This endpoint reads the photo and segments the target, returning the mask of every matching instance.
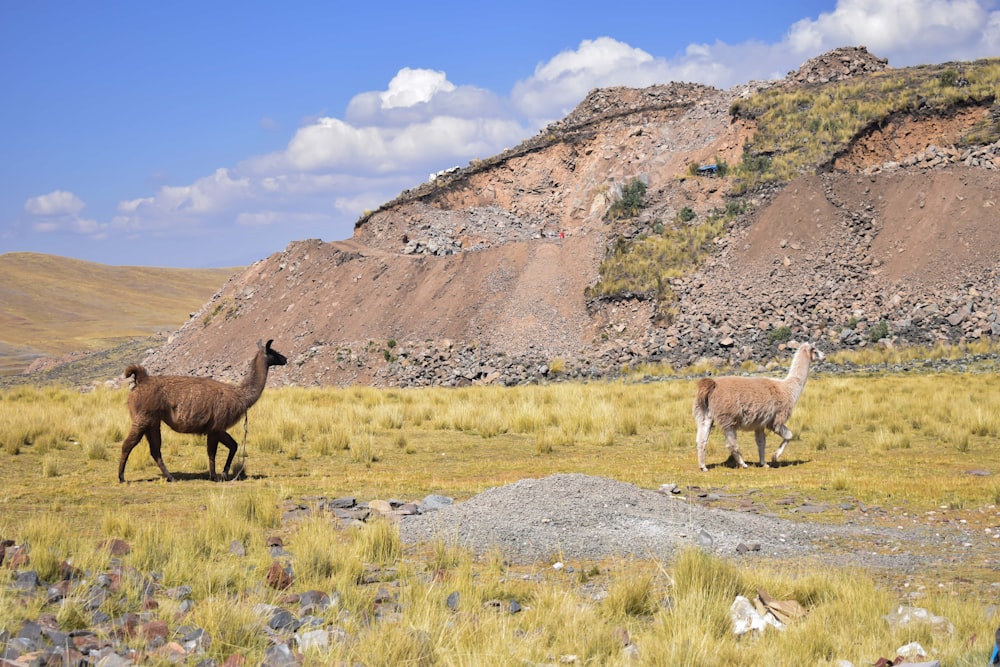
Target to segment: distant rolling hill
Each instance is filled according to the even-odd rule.
[[[0,254],[0,375],[20,373],[37,357],[103,349],[134,338],[146,337],[159,331],[177,329],[222,286],[237,268],[187,269],[110,266],[57,256],[24,252]]]

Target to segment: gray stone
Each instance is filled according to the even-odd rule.
[[[286,643],[282,643],[270,647],[266,652],[260,667],[296,667],[298,662],[294,654]]]
[[[25,591],[32,591],[39,585],[40,581],[37,572],[30,570],[25,571],[18,571],[13,582],[13,586],[16,590]]]
[[[323,629],[317,629],[295,634],[295,640],[300,650],[304,652],[311,650],[327,650],[331,643],[330,631]]]
[[[435,494],[428,494],[419,504],[419,508],[421,512],[437,510],[450,505],[454,504],[454,499],[446,496]]]

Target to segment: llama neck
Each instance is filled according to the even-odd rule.
[[[811,355],[806,347],[800,347],[794,356],[790,369],[784,381],[792,389],[793,399],[797,401],[803,390],[806,383],[811,359]]]
[[[247,408],[253,405],[260,397],[265,387],[268,374],[267,356],[258,352],[251,361],[249,369],[247,374],[240,385],[245,399]]]

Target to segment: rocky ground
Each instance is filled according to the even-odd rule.
[[[570,573],[590,563],[635,557],[668,561],[679,548],[692,546],[748,564],[764,559],[851,569],[859,568],[903,584],[918,573],[950,582],[949,571],[960,565],[998,570],[997,548],[1000,544],[1000,514],[994,506],[986,530],[950,517],[947,509],[914,517],[846,499],[834,508],[793,494],[777,503],[803,520],[779,518],[756,502],[752,493],[738,494],[666,484],[654,491],[609,479],[579,474],[558,474],[492,488],[462,503],[436,495],[412,502],[377,500],[359,503],[355,498],[317,498],[286,503],[283,521],[288,524],[319,512],[347,526],[381,513],[398,521],[403,542],[412,546],[445,539],[486,558],[497,548],[510,562],[540,564]],[[163,587],[156,573],[135,572],[114,562],[110,572],[84,574],[66,563],[61,581],[40,581],[30,566],[30,551],[8,541],[0,552],[0,566],[16,569],[11,592],[26,599],[45,599],[40,618],[0,632],[0,667],[52,664],[123,666],[145,661],[215,663],[197,659],[213,641],[204,629],[185,623],[186,613],[193,605],[190,586]],[[338,604],[337,592],[312,590],[284,594],[273,604],[259,604],[257,611],[272,643],[263,664],[269,667],[299,664],[301,651],[351,639],[324,611]],[[374,621],[393,620],[401,614],[399,587],[392,572],[371,568],[362,584],[375,590]],[[261,583],[278,591],[294,591],[295,549],[274,537],[267,543],[275,562]],[[59,601],[70,595],[82,595],[90,626],[65,632],[57,618]],[[121,595],[124,581],[141,584],[142,602],[113,617],[101,611],[102,604]],[[156,609],[167,600],[181,610],[174,624],[158,619]],[[843,521],[818,523],[807,520],[815,513],[838,513]],[[131,550],[127,542],[116,540],[106,546],[120,558]],[[516,614],[520,607],[514,600],[495,600],[497,607]],[[907,595],[916,605],[923,593],[916,584]],[[144,653],[130,649],[139,637],[147,643]],[[230,551],[238,557],[245,554],[245,546],[234,542]],[[244,664],[235,655],[226,665]]]

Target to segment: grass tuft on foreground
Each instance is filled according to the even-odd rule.
[[[727,560],[690,548],[667,558],[572,562],[559,571],[548,562],[512,567],[500,553],[477,554],[443,541],[417,547],[402,545],[396,525],[380,520],[349,528],[324,515],[282,521],[283,508],[312,497],[415,498],[438,492],[462,500],[493,486],[565,471],[605,476],[652,489],[665,482],[750,495],[777,515],[795,518],[779,500],[792,494],[825,504],[857,503],[884,508],[887,525],[918,523],[931,515],[981,530],[997,528],[1000,482],[967,471],[995,473],[1000,424],[1000,379],[993,373],[933,374],[812,377],[789,425],[797,435],[786,453],[789,465],[774,469],[696,471],[692,412],[693,379],[631,384],[626,382],[448,389],[273,389],[250,411],[248,440],[236,462],[245,465],[249,479],[217,485],[208,481],[204,439],[164,431],[164,458],[180,482],[164,483],[144,446],[130,458],[125,486],[116,482],[116,459],[128,420],[125,390],[99,390],[86,394],[58,388],[20,388],[0,393],[0,538],[30,545],[31,566],[43,580],[55,581],[64,562],[89,573],[105,572],[117,557],[131,576],[100,607],[111,617],[139,609],[150,576],[164,589],[190,585],[191,609],[163,594],[151,614],[169,624],[202,627],[214,638],[207,655],[220,661],[237,652],[258,665],[268,647],[258,604],[280,604],[283,594],[321,590],[337,602],[320,619],[343,633],[327,650],[309,649],[306,664],[434,665],[554,663],[604,665],[834,665],[839,658],[866,665],[914,640],[947,665],[983,665],[994,630],[996,560],[989,554],[915,574],[848,570],[809,561]],[[13,569],[0,567],[0,633],[48,612],[66,631],[91,625],[83,592],[52,604],[13,590]],[[737,594],[753,599],[759,589],[804,605],[807,617],[757,639],[733,637],[728,610]],[[915,604],[948,618],[956,632],[937,636],[927,628],[893,630],[883,617],[900,604]],[[263,583],[274,560],[266,545],[273,536],[282,538],[296,579],[289,591],[276,591]],[[112,537],[127,540],[131,553],[113,557],[107,545]],[[709,444],[709,462],[726,458],[719,433]],[[809,518],[838,523],[845,516],[835,509]],[[743,452],[755,454],[750,434],[741,434]]]

